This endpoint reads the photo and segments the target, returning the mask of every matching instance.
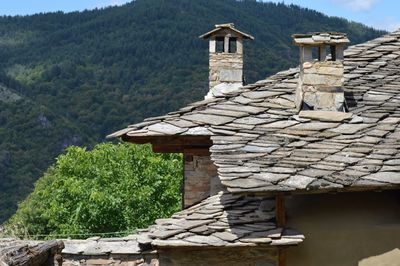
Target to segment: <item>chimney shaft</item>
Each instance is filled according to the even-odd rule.
[[[209,41],[209,91],[205,98],[209,98],[223,95],[238,90],[243,84],[243,39],[255,39],[251,36],[236,29],[235,28],[232,22],[227,24],[223,24],[215,25],[215,29],[200,36],[200,37]]]
[[[346,108],[343,87],[344,76],[343,55],[344,47],[349,41],[344,33],[338,33],[329,32],[325,33],[296,34],[292,36],[296,45],[300,46],[300,75],[296,95],[296,105],[299,110],[311,110],[334,111],[344,112]],[[327,53],[331,54],[330,58],[327,57]]]

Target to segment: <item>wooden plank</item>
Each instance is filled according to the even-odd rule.
[[[183,153],[186,155],[190,155],[205,156],[210,156],[210,153],[209,148],[199,147],[184,147]]]
[[[163,136],[141,137],[142,136],[134,137],[124,136],[121,138],[125,141],[137,144],[144,144],[149,143],[153,145],[153,151],[163,153],[186,153],[194,155],[205,156],[210,155],[209,150],[212,144],[212,142],[209,136]]]
[[[132,137],[126,136],[121,137],[125,141],[134,143],[139,144],[149,143],[158,144],[181,145],[204,146],[211,146],[212,144],[212,140],[211,142],[210,136],[154,136],[148,137],[138,136]]]
[[[159,145],[153,144],[152,147],[153,152],[158,153],[182,153],[184,149],[183,148],[182,146],[176,145]]]
[[[284,195],[283,194],[279,194],[275,196],[276,209],[275,207],[276,215],[277,226],[281,228],[285,228],[286,226],[286,219]],[[278,253],[278,266],[286,266],[286,260],[285,251],[283,248],[279,248]]]
[[[34,246],[25,245],[21,245],[14,247],[9,247],[1,252],[1,262],[6,265],[31,266],[54,265],[54,257],[56,254],[58,259],[59,255],[64,247],[64,242],[57,240],[52,240],[46,242],[40,243]]]
[[[210,151],[209,151],[208,147],[195,147],[191,146],[173,145],[165,145],[153,144],[152,146],[153,152],[162,153],[183,153],[187,155],[208,156],[210,155]]]
[[[186,160],[193,160],[193,158],[188,158],[189,156],[186,156],[185,153],[183,157],[182,155],[182,173],[181,190],[181,208],[182,210],[185,209],[185,192],[186,174],[185,176],[186,168],[185,170],[186,164]]]
[[[283,248],[279,248],[278,251],[278,266],[286,266],[286,250]]]

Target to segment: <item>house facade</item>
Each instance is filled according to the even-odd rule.
[[[166,219],[157,220],[155,224],[133,236],[135,247],[123,251],[135,250],[136,265],[299,265],[315,266],[360,265],[400,265],[400,137],[400,30],[345,50],[349,40],[344,33],[330,32],[293,35],[294,43],[300,48],[300,63],[298,68],[290,69],[249,85],[243,84],[243,46],[252,36],[236,29],[233,24],[221,24],[200,37],[210,42],[210,90],[205,99],[163,116],[150,118],[109,135],[134,143],[151,143],[155,152],[178,152],[184,154],[183,210]],[[65,257],[80,254],[81,258],[97,255],[117,258],[121,253],[111,248],[100,254],[92,250],[105,250],[100,241],[96,240],[91,247],[87,242],[66,244]],[[146,254],[146,259],[138,259],[142,254]]]

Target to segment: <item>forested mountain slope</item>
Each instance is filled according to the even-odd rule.
[[[353,44],[377,37],[384,33],[343,19],[328,17],[316,11],[293,6],[252,1],[217,0],[138,0],[123,6],[91,11],[68,13],[53,13],[19,17],[0,17],[0,222],[10,216],[15,209],[17,202],[25,197],[33,186],[33,181],[38,178],[57,154],[70,144],[90,146],[104,139],[105,135],[129,123],[179,108],[189,102],[201,99],[208,89],[208,54],[207,43],[196,37],[213,28],[216,23],[234,22],[238,28],[253,35],[256,41],[245,43],[245,74],[247,82],[252,82],[297,64],[298,58],[297,50],[291,43],[290,34],[311,31],[339,31],[348,33]]]

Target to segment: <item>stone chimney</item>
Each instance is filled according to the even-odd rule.
[[[345,45],[349,43],[349,40],[344,33],[330,32],[322,33],[298,34],[292,35],[294,43],[300,47],[300,75],[296,95],[296,105],[299,110],[316,110],[325,111],[346,112],[346,107],[343,88],[344,77],[343,54]],[[330,53],[329,57],[326,55]]]
[[[255,39],[250,35],[242,32],[236,29],[235,28],[233,23],[229,23],[227,24],[223,24],[215,25],[215,28],[199,37],[210,41],[209,42],[209,92],[205,98],[209,98],[223,95],[226,93],[234,92],[243,85],[243,39]]]

